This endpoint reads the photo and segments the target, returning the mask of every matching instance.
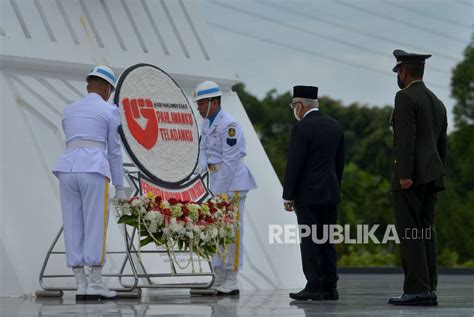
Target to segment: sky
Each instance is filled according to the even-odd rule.
[[[201,0],[199,4],[214,38],[219,61],[226,64],[245,85],[248,91],[260,98],[265,96],[269,90],[276,89],[278,93],[290,91],[294,85],[313,85],[319,87],[319,95],[341,100],[345,105],[356,102],[371,106],[393,105],[394,95],[398,90],[396,74],[391,71],[396,61],[392,54],[394,49],[402,49],[408,52],[434,55],[426,62],[424,82],[445,104],[448,110],[450,123],[452,123],[452,108],[455,102],[450,96],[451,70],[462,60],[464,49],[472,39],[474,20],[474,0],[328,0],[253,0]]]

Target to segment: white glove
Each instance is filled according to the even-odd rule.
[[[201,175],[205,173],[206,171],[207,173],[207,167],[206,167],[202,165],[197,165],[195,171],[193,172],[193,176]]]
[[[127,198],[124,187],[122,186],[115,186],[115,199],[127,199]]]

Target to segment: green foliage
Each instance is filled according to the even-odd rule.
[[[464,60],[455,67],[452,74],[451,83],[452,91],[451,89],[452,96],[457,101],[455,106],[453,109],[455,123],[457,127],[462,127],[465,125],[474,124],[474,42],[471,42],[466,48],[464,52]]]
[[[132,226],[136,228],[138,228],[138,223],[133,216],[129,215],[123,215],[119,218],[118,223],[121,224],[126,224]]]
[[[148,236],[144,239],[140,240],[140,247],[142,247],[146,246],[146,245],[151,243],[154,242],[153,238],[154,237]]]
[[[375,235],[381,240],[385,232],[386,225],[393,224],[393,211],[390,190],[390,179],[393,162],[392,149],[392,134],[389,127],[389,118],[392,110],[390,106],[380,107],[370,107],[354,103],[346,107],[339,101],[326,97],[319,97],[320,110],[338,120],[345,130],[346,162],[342,186],[342,201],[338,213],[338,223],[343,224],[350,224],[353,230],[357,224],[381,224]],[[448,191],[440,193],[437,208],[436,227],[439,244],[439,262],[441,266],[474,266],[474,125],[464,124],[448,136],[448,162],[447,167]],[[257,132],[265,150],[280,180],[283,181],[291,127],[295,121],[292,111],[289,106],[292,97],[289,92],[279,95],[272,89],[261,101],[247,92],[243,83],[233,87],[238,94]],[[357,245],[337,245],[340,266],[389,266],[400,265],[398,249],[394,242],[386,245],[375,244]],[[472,110],[472,98],[464,95],[458,104],[470,104]],[[469,112],[463,111],[463,118],[467,118]],[[469,81],[472,88],[472,76]],[[455,74],[456,81],[459,76]]]
[[[361,248],[357,246],[351,245],[348,249],[338,260],[338,265],[342,267],[379,267],[392,266],[398,262],[397,255],[393,252],[389,250],[383,249],[379,247],[374,250],[370,251],[365,248]]]
[[[474,261],[474,131],[474,45],[472,41],[465,50],[463,60],[457,65],[453,71],[451,83],[452,89],[452,96],[457,100],[453,110],[456,129],[448,136],[448,149],[447,170],[448,188],[447,192],[440,196],[438,207],[438,237],[440,244],[440,263],[447,265],[459,265],[472,266]]]

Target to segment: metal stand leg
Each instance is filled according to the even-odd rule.
[[[55,287],[46,285],[45,279],[52,278],[74,278],[73,274],[59,275],[55,274],[46,276],[45,271],[51,255],[56,254],[60,254],[64,255],[65,251],[53,251],[63,231],[63,227],[61,227],[48,250],[41,269],[39,277],[39,283],[43,290],[36,291],[35,295],[38,297],[63,297],[63,291],[75,291],[77,288],[69,287]],[[129,297],[134,294],[134,297],[139,297],[141,293],[141,290],[137,289],[138,281],[138,275],[130,253],[127,247],[125,251],[113,252],[108,252],[108,254],[126,254],[125,261],[129,262],[132,269],[132,273],[125,276],[134,278],[134,282],[132,284],[122,288],[114,289],[118,292],[119,298],[125,292],[129,292],[126,297]],[[119,278],[126,277],[122,274],[103,274],[104,277],[117,277]]]
[[[178,273],[173,262],[171,262],[171,273],[166,273],[154,274],[148,273],[144,264],[138,257],[138,251],[132,242],[138,233],[135,227],[130,234],[126,225],[122,225],[125,247],[125,251],[115,251],[107,252],[107,254],[125,254],[125,257],[118,273],[110,274],[103,274],[102,277],[113,277],[118,278],[119,282],[122,287],[113,289],[117,292],[118,297],[123,298],[140,298],[142,288],[193,288],[193,292],[199,292],[198,289],[205,291],[213,284],[214,278],[214,274],[210,260],[207,261],[211,272],[189,273]],[[65,291],[75,291],[76,287],[57,287],[49,286],[45,283],[45,279],[52,278],[74,278],[73,274],[57,275],[46,275],[45,271],[51,255],[56,254],[66,255],[64,251],[53,251],[59,239],[63,233],[63,228],[62,226],[54,239],[46,254],[39,276],[39,283],[42,289],[36,292],[36,296],[41,297],[62,297]],[[168,277],[193,277],[196,276],[204,276],[212,278],[208,283],[181,283],[165,284],[155,283],[151,278]],[[141,194],[140,177],[140,172],[133,172],[125,170],[126,174],[133,185],[136,189],[134,195]],[[146,250],[140,252],[142,253],[160,254],[169,253],[163,249],[161,250]],[[127,262],[131,265],[132,274],[124,274]],[[124,278],[132,278],[133,282],[130,284],[125,283]],[[188,252],[176,250],[175,253],[186,253]],[[141,279],[145,279],[146,283],[139,283]],[[138,266],[140,273],[136,272]],[[137,184],[134,180],[139,180]],[[212,290],[207,290],[208,294]]]

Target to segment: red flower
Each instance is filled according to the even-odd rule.
[[[170,198],[169,200],[169,204],[172,205],[176,205],[178,202],[178,200],[174,198]]]
[[[205,219],[206,222],[210,224],[215,222],[214,221],[210,216],[209,217],[208,215]]]
[[[187,217],[183,215],[184,216],[182,216],[176,219],[178,220],[178,221],[186,223],[190,222],[190,219]]]
[[[218,211],[218,209],[214,207],[211,207],[210,210],[211,213],[214,213]]]
[[[165,216],[170,217],[171,215],[171,210],[169,208],[165,208],[162,210],[162,214]]]
[[[157,204],[159,206],[161,204],[162,200],[161,196],[157,196],[155,199],[155,204]]]
[[[181,211],[182,209],[183,216],[187,216],[189,215],[189,211],[187,207],[186,206],[182,206]]]

